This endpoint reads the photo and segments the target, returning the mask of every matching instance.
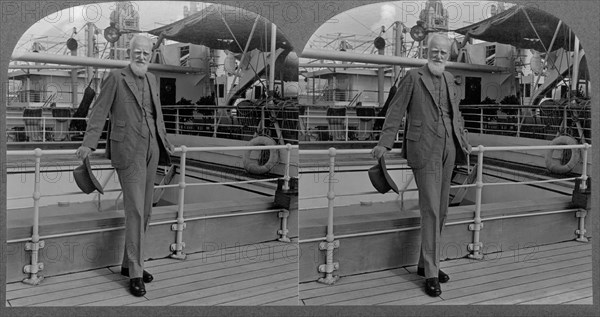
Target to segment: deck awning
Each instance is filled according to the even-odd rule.
[[[249,45],[249,50],[258,49],[262,51],[269,51],[270,47],[271,27],[271,22],[261,16],[249,11],[234,7],[223,5],[210,5],[200,11],[174,23],[147,32],[157,36],[162,34],[167,39],[185,43],[203,45],[213,49],[228,50],[237,53],[241,53],[250,37],[250,34],[256,18],[258,15],[258,23]],[[282,48],[288,50],[292,50],[292,45],[278,28],[277,31],[276,48]],[[235,43],[236,38],[242,49]]]
[[[560,20],[554,16],[536,8],[518,5],[480,22],[455,30],[453,31],[464,35],[469,34],[470,37],[485,41],[512,45],[518,48],[527,49],[533,49],[540,52],[545,52],[550,46]],[[572,50],[575,36],[569,27],[561,23],[559,31],[552,47],[551,51],[561,48],[568,50]]]

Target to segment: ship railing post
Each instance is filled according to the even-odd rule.
[[[289,183],[291,176],[290,178],[290,174],[291,154],[292,146],[289,142],[286,145],[286,153],[287,153],[285,166],[284,179],[283,190],[287,190],[286,191],[290,189]]]
[[[218,124],[217,116],[218,112],[218,109],[216,109],[214,110],[213,121],[213,137],[217,138]]]
[[[480,106],[480,134],[484,134],[483,130],[484,126],[483,121],[484,121],[483,114],[483,107]]]
[[[289,232],[288,225],[288,221],[290,213],[289,206],[287,208],[279,212],[278,216],[281,220],[281,228],[277,231],[281,238],[278,238],[278,241],[285,242],[291,242],[291,239],[287,235]],[[289,171],[290,171],[292,145],[288,142],[286,145],[286,154],[287,152],[283,182],[282,187],[282,191],[286,192],[290,190],[290,179],[291,179]],[[276,192],[276,197],[278,194]]]
[[[517,108],[517,123],[516,136],[519,137],[520,137],[521,123],[520,116],[521,118],[521,109],[519,108]]]
[[[481,212],[482,192],[484,184],[483,181],[483,176],[482,172],[483,168],[483,157],[485,149],[484,145],[478,145],[478,162],[477,169],[476,192],[476,204],[475,215],[473,223],[469,225],[469,230],[473,232],[473,243],[468,245],[468,251],[473,253],[468,254],[469,258],[478,259],[483,259],[482,249],[484,244],[480,241],[480,232],[483,227],[483,224],[481,218]]]
[[[325,277],[319,278],[318,282],[331,285],[335,283],[339,278],[339,276],[334,276],[333,272],[339,269],[339,263],[333,261],[333,257],[334,249],[339,248],[339,240],[334,240],[333,225],[334,205],[335,193],[334,189],[335,177],[334,173],[335,171],[335,163],[336,149],[332,147],[329,150],[329,175],[328,179],[329,185],[329,190],[327,195],[328,201],[328,220],[326,241],[319,243],[319,249],[322,251],[326,251],[326,264],[321,265],[318,267],[318,271],[326,274]]]
[[[179,133],[180,127],[180,117],[179,119],[180,113],[179,108],[176,108],[176,115],[175,120],[176,133],[174,134],[181,134]]]
[[[172,258],[183,260],[186,258],[186,254],[182,251],[185,247],[185,243],[183,241],[183,230],[185,229],[186,225],[184,221],[185,192],[186,184],[185,178],[186,176],[186,158],[188,149],[184,144],[181,147],[182,154],[180,160],[180,170],[179,193],[179,199],[178,212],[177,223],[172,225],[171,230],[176,232],[176,243],[170,245],[170,249],[173,253],[169,256]]]
[[[587,173],[588,153],[590,146],[588,143],[584,143],[583,151],[582,156],[582,169],[581,182],[580,189],[582,190],[586,190],[587,188],[587,181],[588,177]]]
[[[308,106],[307,105],[305,109],[306,123],[306,129],[308,135],[310,128],[310,107]]]
[[[349,117],[347,115],[343,118],[345,118],[345,139],[346,143],[348,141],[349,127]]]
[[[41,118],[42,120],[42,142],[45,142],[46,134],[46,118],[42,116]]]
[[[588,152],[591,144],[585,143],[582,152],[582,174],[580,178],[581,179],[579,189],[582,193],[587,190],[587,182],[588,178],[587,174]],[[576,211],[576,215],[579,219],[578,228],[575,232],[578,236],[575,240],[582,242],[589,242],[588,238],[585,236],[586,232],[585,225],[585,219],[587,215],[587,210],[583,208],[577,212]],[[574,151],[575,149],[571,150]],[[587,198],[590,199],[590,197]]]
[[[42,262],[38,262],[39,258],[39,250],[44,247],[44,241],[40,241],[39,230],[39,201],[41,197],[40,186],[40,164],[43,151],[39,148],[35,148],[35,177],[33,197],[34,213],[31,242],[25,244],[25,251],[31,251],[31,265],[25,265],[23,269],[24,273],[30,274],[28,278],[24,279],[22,283],[33,285],[37,285],[43,280],[43,276],[38,276],[38,273],[43,270],[44,266]]]

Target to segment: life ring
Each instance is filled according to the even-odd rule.
[[[569,172],[579,163],[581,155],[579,149],[571,149],[571,156],[569,160],[566,164],[561,164],[560,160],[553,159],[553,154],[556,149],[551,149],[546,152],[545,160],[546,166],[551,172],[559,174],[563,174]],[[574,138],[567,136],[563,135],[556,138],[551,142],[551,145],[574,145],[578,143]]]
[[[250,173],[255,174],[264,174],[268,172],[277,164],[279,157],[278,151],[275,149],[269,149],[269,159],[263,165],[259,165],[259,160],[251,159],[250,157],[253,150],[245,151],[243,159],[244,169]],[[258,136],[249,141],[249,145],[256,146],[265,146],[276,145],[276,142],[271,138],[263,136]]]

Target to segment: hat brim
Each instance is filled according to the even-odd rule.
[[[382,156],[379,160],[377,164],[370,168],[368,171],[369,178],[374,188],[379,192],[383,194],[388,192],[391,188],[394,192],[399,193],[397,186],[388,173],[387,170],[384,157]]]
[[[76,168],[73,172],[74,177],[77,185],[84,193],[89,194],[96,190],[102,194],[104,194],[102,186],[93,174],[90,162],[87,156],[83,161],[82,165]]]
[[[393,180],[391,176],[388,172],[387,169],[385,161],[384,156],[381,156],[379,160],[379,165],[380,165],[383,172],[385,178],[388,184],[391,188],[392,190],[398,194],[399,194],[399,191],[397,186]]]

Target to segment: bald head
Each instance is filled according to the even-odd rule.
[[[145,47],[151,50],[152,46],[152,41],[149,37],[142,35],[137,34],[133,37],[130,42],[130,48],[133,52],[134,47]]]
[[[432,47],[430,46],[435,45],[439,47],[444,47],[448,50],[450,49],[451,43],[448,37],[442,34],[438,33],[432,33],[429,37],[427,43],[427,47]]]

